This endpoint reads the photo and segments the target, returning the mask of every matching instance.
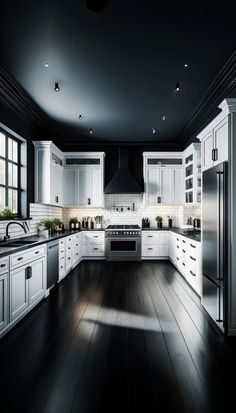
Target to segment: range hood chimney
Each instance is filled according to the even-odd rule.
[[[104,190],[105,194],[139,194],[143,192],[142,188],[137,182],[133,176],[129,169],[129,158],[128,149],[124,148],[119,148],[119,165],[117,170],[115,174]]]

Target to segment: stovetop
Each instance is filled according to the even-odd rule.
[[[105,229],[110,230],[126,230],[124,229],[132,230],[130,229],[134,230],[138,230],[141,229],[139,225],[110,225]]]

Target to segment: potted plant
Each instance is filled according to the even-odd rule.
[[[76,223],[77,225],[78,221],[77,217],[72,217],[69,222],[70,228],[70,230],[74,230],[76,227]]]
[[[8,207],[5,207],[0,213],[0,219],[5,220],[9,219],[13,219],[14,217],[12,210]]]
[[[44,231],[42,232],[45,232],[40,235],[48,236],[51,235],[53,226],[54,224],[54,220],[49,219],[45,219],[40,222],[40,226],[42,226]]]
[[[160,216],[156,216],[155,219],[157,223],[157,228],[162,228],[162,219],[164,219]]]
[[[54,228],[56,232],[63,231],[63,225],[62,221],[58,218],[54,218],[53,221],[53,228]]]

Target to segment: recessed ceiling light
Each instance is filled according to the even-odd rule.
[[[163,121],[166,120],[166,116],[164,114],[162,118]]]
[[[178,82],[176,84],[176,89],[175,87],[176,92],[179,92],[180,90],[180,86]]]
[[[55,82],[54,90],[57,92],[61,91],[60,90],[58,82]]]
[[[156,132],[156,130],[153,126],[152,130],[153,136]]]
[[[78,116],[79,121],[80,120],[82,120],[82,115],[80,113]]]
[[[49,66],[49,65],[46,61],[45,66],[47,69]]]
[[[187,68],[188,66],[187,62],[186,64],[185,62],[184,67]]]
[[[93,129],[91,128],[89,128],[89,133],[92,134],[93,134]]]

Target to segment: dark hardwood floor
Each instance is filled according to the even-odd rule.
[[[51,295],[38,306],[0,341],[0,409],[2,413],[20,412],[75,413],[100,413],[105,412],[120,413],[137,412],[208,413],[223,412],[234,396],[236,371],[235,338],[227,339],[214,327],[202,308],[199,299],[169,261],[152,261],[112,263],[101,261],[84,261],[70,275],[53,289]]]

